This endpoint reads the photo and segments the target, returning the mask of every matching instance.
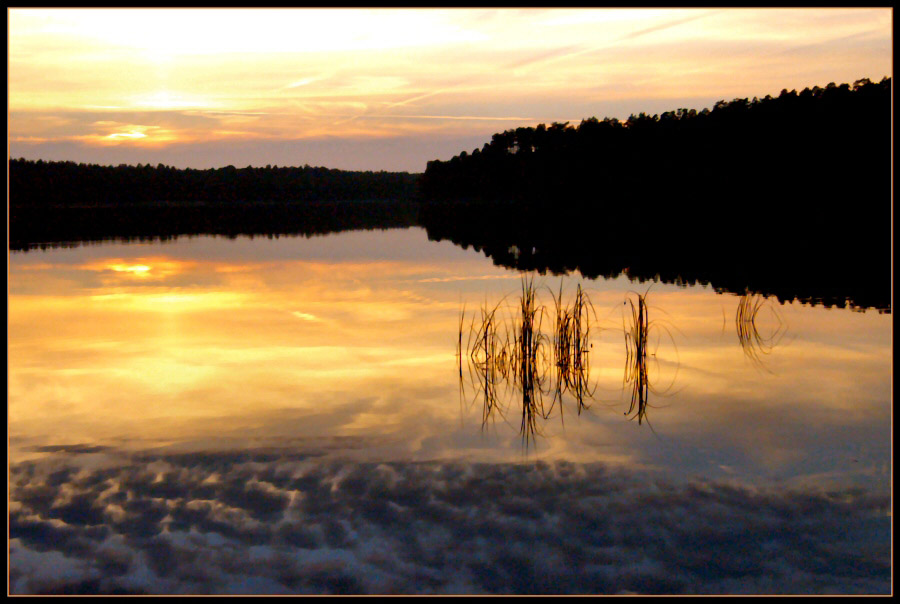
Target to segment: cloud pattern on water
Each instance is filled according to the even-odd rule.
[[[889,496],[857,490],[823,491],[754,488],[723,483],[671,482],[658,476],[611,469],[600,464],[547,463],[483,464],[465,462],[371,463],[335,459],[321,450],[258,450],[170,454],[119,454],[116,464],[98,463],[104,458],[77,447],[46,458],[18,463],[10,467],[10,593],[311,594],[381,593],[658,594],[699,593],[890,593],[891,575]]]

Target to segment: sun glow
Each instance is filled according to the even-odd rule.
[[[214,108],[215,104],[205,99],[169,91],[158,91],[151,94],[135,97],[131,104],[136,108],[143,108],[159,110],[180,109]]]
[[[115,140],[122,139],[135,139],[146,138],[146,134],[142,132],[132,131],[127,132],[119,132],[111,134],[106,137],[109,139]]]
[[[131,273],[137,276],[144,277],[148,275],[150,270],[150,267],[146,265],[132,265],[114,264],[109,266],[110,269],[117,272],[122,272]]]
[[[111,284],[122,279],[128,280],[132,279],[162,281],[189,271],[196,267],[196,263],[165,257],[144,257],[130,259],[114,258],[95,260],[79,265],[77,269],[101,274],[101,279]]]

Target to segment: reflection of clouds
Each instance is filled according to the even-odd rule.
[[[889,498],[859,490],[769,490],[721,484],[672,483],[646,475],[614,471],[600,464],[546,463],[523,464],[429,463],[356,463],[324,456],[324,447],[301,450],[244,450],[164,454],[134,453],[112,466],[77,466],[78,457],[68,454],[12,465],[10,476],[10,591],[16,593],[605,593],[889,593],[891,575]]]

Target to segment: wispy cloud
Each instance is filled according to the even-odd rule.
[[[713,10],[702,13],[691,15],[676,19],[669,20],[655,25],[632,32],[627,33],[620,37],[619,40],[630,40],[653,33],[673,28],[681,25],[687,23],[712,16],[722,12],[718,10]]]
[[[410,114],[375,114],[368,116],[360,116],[363,117],[393,119],[422,119],[445,120],[468,120],[491,121],[508,121],[525,122],[536,119],[531,117],[511,116],[499,117],[501,116],[471,116],[449,115],[432,115]]]
[[[471,276],[437,277],[421,279],[416,281],[421,283],[442,282],[451,282],[475,280],[517,279],[521,279],[521,275],[518,273],[510,273],[510,274]]]

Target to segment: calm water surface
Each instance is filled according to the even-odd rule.
[[[518,321],[523,274],[494,265],[477,251],[428,241],[423,229],[351,232],[311,238],[183,238],[167,243],[110,243],[9,255],[10,591],[23,593],[889,593],[891,577],[892,316],[717,293],[706,287],[533,275],[542,332],[552,336],[555,294],[570,302],[580,284],[593,308],[587,353],[592,394],[580,409],[570,389],[552,408],[553,368],[547,339],[538,395],[546,410],[522,433],[522,390],[514,379],[498,380],[493,397],[485,397],[477,355],[468,355],[483,312],[497,307],[497,325],[510,331]],[[638,293],[646,297],[648,326],[645,397],[637,418],[627,332]]]

